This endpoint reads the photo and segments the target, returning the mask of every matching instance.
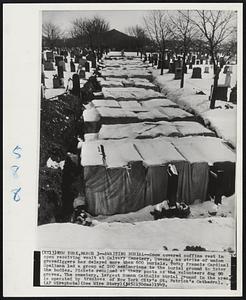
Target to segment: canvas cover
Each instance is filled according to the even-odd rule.
[[[206,137],[192,137],[190,138],[173,138],[169,139],[163,138],[141,140],[129,139],[118,141],[111,141],[100,140],[85,142],[82,145],[81,156],[81,163],[84,168],[85,181],[86,187],[86,197],[88,204],[89,212],[94,215],[101,214],[111,215],[117,213],[124,213],[137,210],[145,206],[158,203],[166,199],[167,195],[168,180],[167,167],[170,162],[176,166],[179,175],[178,182],[177,200],[190,204],[197,200],[206,201],[209,176],[209,165],[207,161],[199,156],[199,152],[196,148],[190,147],[192,143],[204,145],[209,145],[214,138]],[[230,179],[226,179],[231,188],[224,192],[233,192],[232,174],[233,170],[229,165],[218,161],[213,164],[223,164],[218,167],[225,167]],[[223,143],[218,146],[225,152],[224,157],[233,167],[233,154],[222,148]],[[105,157],[104,161],[100,149],[100,145],[104,145]],[[186,139],[183,148],[179,142],[182,139]]]

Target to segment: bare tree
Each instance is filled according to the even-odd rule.
[[[179,11],[174,15],[170,15],[170,28],[174,39],[180,42],[182,55],[182,72],[181,77],[180,88],[184,88],[184,76],[186,65],[186,61],[187,55],[198,32],[197,28],[194,24],[191,19],[190,10],[185,10],[187,11]]]
[[[102,45],[102,34],[109,30],[109,24],[107,21],[100,17],[94,16],[93,18],[89,19],[77,19],[73,22],[73,26],[71,32],[72,37],[77,39],[80,40],[82,45],[90,46],[93,50],[98,49],[100,49]]]
[[[134,37],[135,39],[137,49],[138,50],[136,51],[141,53],[141,57],[142,59],[142,54],[144,47],[148,42],[148,38],[144,29],[138,25],[137,25],[135,26],[134,26],[127,28],[127,32],[129,35]]]
[[[154,10],[155,11],[150,11],[149,13],[144,19],[145,26],[149,37],[159,49],[161,53],[161,75],[163,75],[164,63],[164,58],[167,40],[171,37],[171,33],[169,23],[169,19],[166,11]]]
[[[42,33],[43,39],[48,47],[53,48],[55,47],[59,39],[60,40],[62,37],[62,32],[59,27],[54,24],[50,22],[47,22],[42,25]]]
[[[212,61],[214,68],[214,76],[213,89],[210,106],[211,109],[214,109],[215,105],[216,92],[218,85],[219,76],[221,69],[219,65],[219,55],[221,46],[231,35],[233,31],[232,23],[235,16],[235,13],[232,11],[223,11],[217,10],[219,11],[206,10],[208,11],[202,10],[197,10],[196,15],[193,19],[193,23],[197,26],[206,42],[207,45],[207,49],[211,56]]]

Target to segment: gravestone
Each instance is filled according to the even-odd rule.
[[[46,52],[46,60],[48,61],[52,61],[53,62],[54,61],[54,57],[53,52]]]
[[[53,88],[55,89],[56,88],[60,88],[60,81],[58,76],[56,75],[54,75],[53,78]]]
[[[85,70],[86,72],[90,72],[90,63],[87,61],[86,60],[85,66]]]
[[[57,69],[58,78],[64,78],[64,72],[63,74],[64,69],[63,71],[63,66],[58,66]]]
[[[229,70],[226,74],[225,81],[224,85],[227,87],[230,87],[231,83],[231,73]]]
[[[73,82],[73,87],[71,93],[76,96],[80,96],[80,82],[79,75],[77,74],[73,74],[72,80]]]
[[[64,61],[63,60],[58,62],[58,66],[63,68],[63,71],[66,71],[66,66]]]
[[[215,93],[215,100],[227,101],[227,95],[228,87],[227,87],[224,85],[218,85],[215,91],[212,90],[214,90],[213,85],[212,85],[210,98],[210,100],[213,92]]]
[[[193,68],[192,77],[190,78],[197,79],[201,79],[202,78],[201,75],[201,68],[199,67],[195,67],[197,68]]]
[[[158,63],[158,55],[159,54],[155,53],[153,55],[153,60],[155,67]]]
[[[175,66],[174,62],[173,62],[169,64],[169,73],[175,73]]]
[[[63,61],[63,56],[55,56],[55,65],[58,66],[59,62],[59,61]]]
[[[54,69],[53,63],[49,61],[45,61],[44,64],[44,70],[47,71],[53,71]]]
[[[81,56],[77,55],[75,55],[75,63],[79,63],[79,60]]]
[[[75,72],[75,65],[73,61],[71,59],[70,62],[70,68],[71,72]]]
[[[231,91],[229,99],[229,101],[235,104],[237,104],[237,86],[236,86],[232,88]]]
[[[209,73],[209,66],[205,66],[204,73]]]
[[[182,75],[182,68],[176,68],[175,71],[175,75],[174,79],[176,80],[181,79]]]
[[[80,69],[79,72],[79,78],[84,79],[85,79],[85,70],[84,69]]]

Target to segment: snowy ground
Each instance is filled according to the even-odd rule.
[[[227,109],[225,107],[226,102],[216,100],[216,107],[220,107],[213,110],[209,109],[210,104],[209,99],[211,85],[213,82],[213,71],[210,66],[209,74],[205,74],[203,70],[205,66],[202,66],[202,79],[191,79],[191,72],[193,71],[188,69],[188,73],[185,76],[185,83],[184,88],[180,89],[180,80],[174,80],[174,74],[170,73],[166,70],[164,70],[164,75],[160,76],[160,70],[153,69],[153,74],[155,81],[161,88],[163,93],[171,100],[177,103],[180,107],[193,112],[201,117],[207,125],[217,133],[217,135],[230,143],[236,148],[236,126],[237,122],[236,120],[237,114],[236,105],[230,104],[233,108]],[[221,71],[219,84],[223,84],[225,80],[225,75]],[[206,95],[197,95],[196,92],[200,92],[203,91]],[[232,82],[233,87],[234,82]]]
[[[169,250],[177,249],[182,251],[187,246],[200,246],[208,250],[215,251],[222,251],[230,249],[235,249],[234,232],[235,234],[234,201],[234,196],[227,198],[223,198],[222,203],[218,208],[217,215],[212,217],[210,213],[216,211],[212,202],[206,202],[192,205],[190,218],[184,219],[173,218],[153,221],[153,216],[149,213],[154,209],[150,205],[139,211],[122,215],[117,215],[106,217],[100,216],[94,219],[93,223],[96,224],[92,227],[87,227],[75,224],[68,223],[58,224],[51,224],[39,226],[37,230],[38,238],[38,246],[41,248],[53,248],[62,249],[66,244],[71,248],[96,249],[126,249],[149,250],[163,250],[164,245]]]

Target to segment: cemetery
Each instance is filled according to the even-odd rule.
[[[64,236],[57,234],[56,245],[66,236],[73,246],[80,246],[79,236],[91,232],[86,247],[101,245],[100,240],[107,239],[111,248],[117,242],[117,247],[125,247],[117,238],[117,231],[121,232],[121,241],[124,237],[130,246],[140,250],[143,246],[144,239],[149,237],[153,244],[144,248],[153,247],[160,250],[161,242],[158,236],[164,235],[168,247],[175,248],[175,243],[184,248],[188,244],[177,234],[174,242],[167,232],[186,230],[186,239],[192,245],[202,245],[207,249],[224,251],[235,246],[232,233],[235,229],[236,155],[237,65],[231,61],[219,59],[222,65],[218,74],[211,56],[208,52],[190,48],[184,56],[182,51],[175,53],[171,47],[158,50],[157,44],[152,50],[131,52],[120,49],[116,51],[97,51],[88,47],[76,47],[50,48],[42,51],[41,82],[41,118],[38,222],[40,235],[44,244],[50,242],[53,233],[59,228],[63,231]],[[155,219],[153,212],[165,201],[171,207],[180,208],[181,214],[170,218]],[[84,223],[73,222],[78,207],[88,216]],[[202,241],[194,228],[198,227],[203,234]],[[145,235],[134,241],[141,230]],[[182,212],[182,206],[190,209],[188,213]],[[221,236],[221,242],[216,241],[216,233]],[[69,237],[73,230],[74,241]],[[156,232],[157,236],[152,236],[150,232]],[[212,224],[208,229],[208,225],[210,219]]]

